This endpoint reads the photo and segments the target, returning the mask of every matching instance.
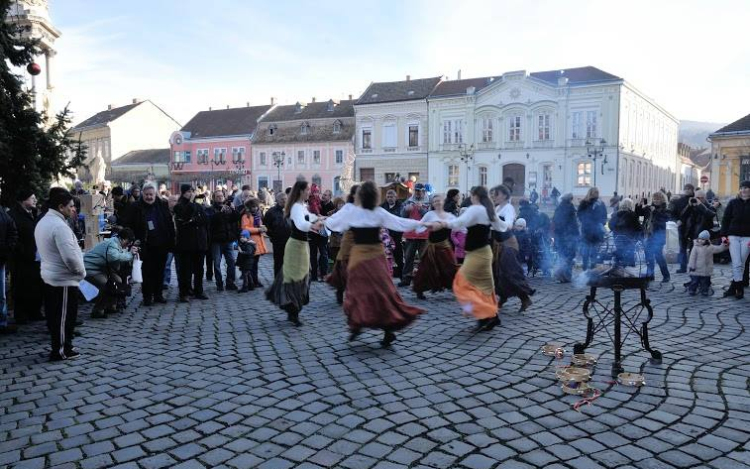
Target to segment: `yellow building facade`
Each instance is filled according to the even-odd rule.
[[[740,181],[750,180],[750,114],[712,133],[709,137],[712,155],[710,188],[720,197],[730,197],[738,194]]]

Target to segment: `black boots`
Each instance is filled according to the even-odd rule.
[[[728,289],[724,292],[723,297],[725,298],[733,296],[737,299],[744,299],[744,285],[740,282],[732,281]]]

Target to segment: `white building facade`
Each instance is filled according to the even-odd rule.
[[[362,181],[371,180],[379,184],[388,183],[399,177],[407,178],[414,177],[419,181],[426,182],[428,174],[428,128],[427,97],[440,82],[440,77],[411,80],[408,76],[405,81],[372,83],[355,104],[356,123],[355,150],[357,155],[354,172],[354,179]]]
[[[454,187],[464,192],[474,185],[494,186],[509,177],[515,180],[514,195],[528,194],[534,188],[544,198],[555,188],[581,198],[590,187],[597,186],[604,198],[616,193],[627,196],[647,195],[663,187],[674,191],[676,182],[678,121],[624,80],[592,67],[529,74],[524,71],[506,73],[501,76],[440,82],[428,97],[428,181],[439,191]]]

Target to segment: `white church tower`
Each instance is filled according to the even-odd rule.
[[[55,109],[52,105],[52,96],[54,88],[53,75],[53,62],[57,53],[54,47],[54,42],[62,35],[53,25],[50,17],[48,0],[16,0],[11,5],[8,16],[6,20],[19,26],[22,36],[39,39],[39,47],[44,60],[39,56],[35,61],[41,72],[34,76],[28,70],[23,70],[22,76],[26,77],[29,88],[34,91],[34,106],[39,111],[46,111],[50,118]]]

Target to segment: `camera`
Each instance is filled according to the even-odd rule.
[[[692,198],[690,198],[689,203],[692,205],[697,205],[698,203],[698,199],[694,197]]]

